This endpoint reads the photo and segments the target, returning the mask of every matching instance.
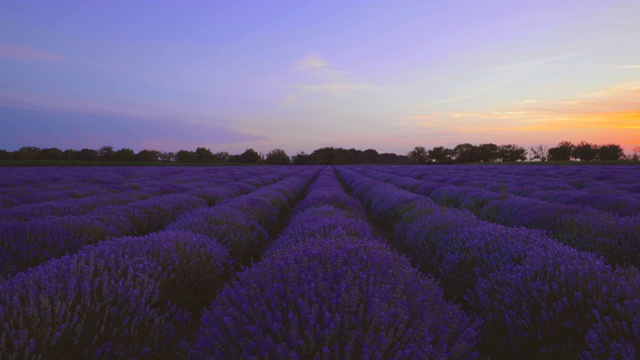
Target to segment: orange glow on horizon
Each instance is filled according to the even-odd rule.
[[[405,119],[419,120],[411,126],[427,128],[437,122],[440,130],[460,134],[487,134],[487,138],[506,138],[527,139],[532,142],[543,142],[554,144],[561,140],[586,141],[602,144],[609,143],[616,143],[629,150],[640,144],[640,86],[637,82],[619,85],[582,95],[575,98],[546,101],[540,100],[531,100],[523,101],[497,111],[466,111],[439,113],[405,117]]]

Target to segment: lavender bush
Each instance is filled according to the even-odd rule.
[[[477,356],[474,350],[475,334],[466,316],[459,308],[445,301],[441,291],[432,280],[426,278],[412,268],[406,259],[394,254],[385,246],[374,240],[325,239],[320,241],[305,242],[262,261],[243,273],[217,297],[205,313],[190,358],[197,359],[267,358],[276,359],[342,359],[351,358],[374,359],[409,358],[432,359],[469,359]]]

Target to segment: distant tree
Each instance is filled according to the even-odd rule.
[[[330,165],[345,164],[347,163],[347,160],[340,151],[344,149],[332,147],[326,147],[315,150],[312,155],[316,159],[323,158],[326,163]]]
[[[77,151],[73,149],[66,149],[61,153],[60,158],[62,160],[75,160]]]
[[[3,149],[0,149],[0,160],[11,160],[15,157],[13,157],[13,153]]]
[[[84,148],[77,152],[76,156],[77,160],[86,161],[93,161],[98,159],[98,151],[94,149]]]
[[[229,162],[229,158],[230,156],[228,152],[218,152],[214,154],[214,160],[212,160],[216,163],[225,163]]]
[[[490,143],[485,144],[481,144],[477,146],[478,160],[480,162],[494,162],[499,159],[499,148],[496,144]]]
[[[159,156],[159,160],[163,162],[172,162],[176,160],[176,154],[173,152],[162,152]]]
[[[134,161],[135,159],[135,152],[131,149],[126,148],[122,148],[122,149],[115,151],[113,155],[113,159],[117,161],[128,162]]]
[[[145,162],[155,162],[159,160],[161,153],[160,151],[154,150],[150,150],[144,149],[137,153],[135,157],[136,161]]]
[[[636,146],[632,149],[633,153],[630,157],[632,161],[640,161],[640,146]]]
[[[26,147],[21,147],[18,151],[18,152],[17,156],[19,160],[35,160],[39,158],[41,151],[42,150],[38,147],[30,146],[24,146]]]
[[[266,157],[265,162],[269,164],[280,165],[290,165],[291,161],[289,157],[284,150],[277,148],[278,149],[274,149],[267,153]]]
[[[439,147],[435,147],[428,152],[429,158],[437,163],[442,164],[449,164],[453,162],[453,153],[452,149],[445,148],[441,146]]]
[[[393,153],[382,153],[378,155],[378,159],[375,163],[394,164],[410,164],[410,161],[407,155],[400,155]]]
[[[414,149],[407,153],[407,155],[409,158],[412,164],[426,164],[429,160],[429,156],[427,151],[424,147],[420,146],[418,146],[414,148]]]
[[[291,160],[294,165],[308,165],[313,163],[311,154],[307,154],[303,151],[302,151],[291,157]]]
[[[62,150],[61,150],[57,148],[45,148],[40,151],[40,154],[38,158],[42,160],[59,160],[62,154]]]
[[[209,163],[214,161],[214,155],[209,148],[199,147],[195,150],[196,158],[197,156],[197,161],[201,163]]]
[[[115,152],[112,146],[102,146],[98,151],[98,156],[100,160],[105,161],[112,161],[114,157]]]
[[[238,162],[243,163],[260,163],[262,159],[261,155],[253,149],[251,148],[245,150],[242,154],[240,154],[238,158]]]
[[[176,153],[175,157],[177,162],[184,163],[194,163],[198,161],[198,158],[195,152],[190,151],[186,150],[181,150]]]
[[[456,163],[472,163],[479,162],[480,159],[479,154],[478,147],[475,146],[469,143],[458,144],[453,150],[452,153],[453,158]]]
[[[509,162],[526,161],[526,150],[522,147],[520,147],[514,144],[507,144],[498,146],[497,154],[498,154],[497,160],[501,162]]]
[[[362,163],[367,164],[379,163],[380,154],[375,150],[373,149],[367,149],[362,152]]]
[[[549,149],[548,151],[549,161],[570,161],[574,146],[571,142],[567,141],[561,141],[557,146]]]
[[[621,159],[625,156],[623,150],[618,144],[605,144],[607,145],[602,145],[598,147],[597,152],[597,159],[602,160],[610,160],[616,161]]]
[[[597,145],[594,145],[583,141],[573,147],[572,156],[577,159],[588,162],[596,158],[598,153],[598,149]]]
[[[529,149],[530,151],[530,161],[537,160],[543,161],[541,162],[547,161],[548,157],[548,151],[547,147],[541,144],[536,146]]]

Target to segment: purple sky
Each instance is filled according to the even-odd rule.
[[[281,147],[291,155],[328,145],[404,153],[416,146],[453,146],[462,142],[530,145],[553,145],[563,140],[621,144],[628,151],[640,144],[640,1],[517,1],[264,1],[5,1],[0,6],[0,149],[15,150],[22,146],[71,148],[128,147],[137,151],[148,148],[166,151],[203,147],[237,154],[250,147],[262,152]]]

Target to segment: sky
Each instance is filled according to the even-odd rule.
[[[264,153],[279,147],[290,155],[330,146],[404,154],[419,145],[429,148],[467,143],[517,144],[526,148],[540,144],[551,147],[562,141],[620,144],[628,153],[640,143],[640,1],[563,0],[333,1],[162,1],[34,1],[0,1],[0,149],[16,150],[23,146],[97,149],[103,146],[168,151],[205,147],[215,152],[240,153],[249,147]]]

